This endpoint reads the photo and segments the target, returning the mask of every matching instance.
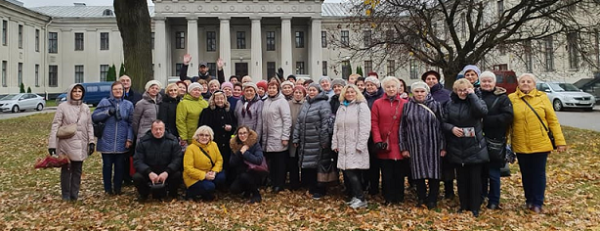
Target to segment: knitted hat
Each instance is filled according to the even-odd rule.
[[[475,72],[479,78],[480,74],[481,76],[481,72],[480,70],[477,66],[473,65],[468,65],[466,66],[465,66],[461,72],[462,74],[463,72],[463,75],[467,73],[467,71],[471,70]]]
[[[319,92],[323,91],[322,90],[320,86],[320,84],[313,82],[314,83],[310,83],[307,89],[310,89],[312,87],[316,88],[318,91]]]
[[[247,87],[251,87],[254,88],[255,91],[258,92],[258,89],[257,84],[256,84],[252,82],[245,82],[247,83],[243,83],[242,88],[243,90],[247,88]]]
[[[288,75],[287,79],[293,78],[291,79],[297,80],[296,76],[294,75]]]
[[[345,80],[340,78],[335,78],[337,79],[333,79],[331,83],[333,87],[334,86],[339,85],[343,87],[346,85],[346,81]]]
[[[295,85],[295,84],[290,81],[286,81],[288,80],[285,81],[281,83],[281,87],[283,88],[283,86],[288,85],[292,87],[293,89]]]
[[[203,89],[204,91],[204,87],[199,83],[196,82],[192,83],[188,86],[188,92],[190,92],[195,88],[199,88],[201,92]]]
[[[228,88],[233,89],[233,84],[230,82],[224,82],[223,84],[222,82],[221,89],[224,89],[226,87],[230,87]]]
[[[263,88],[266,92],[267,88],[267,81],[265,80],[261,80],[257,82],[256,85],[257,88]],[[244,87],[245,89],[245,84]]]
[[[149,88],[153,85],[157,85],[160,91],[161,88],[162,90],[162,84],[157,80],[151,80],[147,82],[145,86],[145,90],[148,91]]]
[[[324,81],[327,81],[331,83],[331,79],[329,77],[325,76],[321,77],[319,80],[319,84]]]
[[[305,96],[306,96],[307,93],[305,88],[301,85],[296,85],[293,89],[294,92],[298,90],[302,91],[304,97]]]
[[[430,91],[430,89],[426,83],[421,81],[416,81],[418,82],[414,82],[411,86],[411,91],[413,91],[417,89],[424,89],[428,94]]]
[[[380,82],[377,78],[373,76],[370,76],[365,79],[365,84],[369,82],[373,83],[378,88],[380,88]]]
[[[421,76],[422,81],[426,81],[426,78],[430,75],[434,75],[439,83],[439,80],[440,82],[441,77],[439,73],[435,71],[431,70],[426,72]]]

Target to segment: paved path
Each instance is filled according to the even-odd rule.
[[[592,130],[600,132],[600,106],[596,106],[593,112],[577,110],[569,110],[565,111],[557,112],[557,115],[561,124],[564,125],[579,128]]]
[[[31,115],[35,114],[44,113],[50,113],[55,111],[56,109],[56,107],[46,107],[48,108],[44,108],[43,111],[28,110],[24,112],[20,112],[16,113],[8,112],[0,113],[0,120],[15,118]]]

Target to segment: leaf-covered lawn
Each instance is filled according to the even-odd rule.
[[[103,192],[100,155],[95,154],[85,162],[79,203],[68,203],[60,201],[59,169],[35,170],[33,166],[34,160],[47,154],[47,138],[53,114],[37,114],[29,117],[0,121],[0,216],[0,229],[31,230],[35,229],[112,230],[347,230],[600,230],[600,224],[600,133],[564,127],[570,150],[563,154],[551,154],[548,163],[548,183],[546,198],[545,214],[533,214],[524,209],[524,202],[518,165],[511,165],[513,176],[502,179],[501,211],[488,211],[482,205],[482,215],[474,219],[470,213],[457,214],[458,200],[441,200],[437,209],[432,211],[422,208],[415,208],[415,193],[408,190],[405,202],[398,206],[383,206],[381,197],[369,198],[369,208],[357,211],[346,208],[339,188],[331,189],[326,197],[318,201],[313,200],[302,191],[285,191],[276,195],[262,189],[263,204],[250,205],[235,195],[220,195],[218,200],[210,203],[185,201],[152,202],[141,204],[136,201],[135,189],[131,187],[124,188],[124,194],[120,196],[107,196]]]

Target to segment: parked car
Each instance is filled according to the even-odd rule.
[[[572,84],[568,83],[550,82],[539,82],[536,86],[538,90],[546,92],[550,101],[552,102],[554,110],[557,111],[563,110],[565,108],[578,108],[587,110],[592,111],[595,105],[596,100],[594,96],[588,93],[584,92]]]
[[[514,71],[506,70],[493,70],[495,71],[491,71],[496,75],[496,86],[502,87],[506,89],[508,94],[515,92],[518,85],[517,79],[516,75]]]
[[[108,98],[110,95],[112,82],[93,82],[89,83],[81,83],[85,88],[85,92],[83,100],[84,103],[89,104],[95,106],[104,98]],[[56,100],[57,106],[61,103],[66,102],[66,91],[57,97]]]
[[[38,111],[42,111],[46,104],[45,100],[43,97],[33,93],[21,93],[17,94],[10,94],[0,99],[0,112],[8,111],[12,111],[14,113],[27,110],[28,109],[34,109]]]

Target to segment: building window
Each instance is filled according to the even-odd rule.
[[[48,37],[48,52],[51,53],[57,53],[58,51],[58,33],[56,32],[49,32]]]
[[[49,79],[48,83],[50,87],[57,87],[58,85],[58,66],[56,65],[49,65],[49,72],[48,79]]]
[[[3,20],[2,23],[2,43],[5,47],[7,44],[7,42],[8,38],[7,40],[8,26],[8,22],[5,20]]]
[[[533,61],[532,48],[531,41],[527,40],[529,41],[525,41],[524,45],[525,53],[525,64],[527,72],[532,73],[533,71]]]
[[[274,62],[267,62],[267,78],[277,77],[276,76],[276,63]]]
[[[497,0],[497,13],[499,18],[503,15],[504,9],[504,1],[502,0]]]
[[[367,30],[363,31],[363,41],[364,47],[370,47],[372,45],[371,32],[370,30]]]
[[[567,40],[569,64],[569,68],[573,70],[578,70],[579,66],[578,41],[578,36],[577,32],[571,32],[567,34]]]
[[[75,50],[78,51],[83,51],[84,49],[84,33],[75,33]]]
[[[80,83],[84,82],[84,66],[82,65],[75,65],[75,83]]]
[[[3,87],[7,87],[7,61],[2,61],[2,85]]]
[[[208,72],[210,76],[216,76],[216,72],[217,66],[216,68],[216,63],[207,63],[207,68],[209,69]]]
[[[266,41],[267,51],[274,51],[276,50],[275,45],[275,32],[273,31],[267,31],[266,37]]]
[[[109,9],[106,9],[104,10],[102,15],[105,16],[113,16],[113,11]]]
[[[23,25],[18,25],[18,48],[21,49],[23,48]]]
[[[180,71],[183,65],[183,63],[176,63],[175,66],[176,67],[175,70],[175,74],[176,76],[180,76]]]
[[[553,37],[551,36],[548,37],[544,39],[545,48],[544,53],[545,63],[545,67],[546,71],[550,71],[548,72],[554,71],[554,54],[553,41]]]
[[[327,32],[325,31],[321,31],[321,42],[322,48],[326,48],[327,46]]]
[[[342,30],[341,33],[341,44],[344,46],[349,46],[349,31],[346,30]]]
[[[38,52],[39,52],[40,44],[40,31],[41,30],[37,29],[35,31],[35,51]]]
[[[35,64],[34,75],[35,87],[39,87],[39,64]]]
[[[395,71],[396,69],[395,64],[395,60],[387,60],[387,75],[390,76],[395,76]],[[412,72],[411,74],[411,80],[412,78]]]
[[[107,81],[107,76],[109,69],[109,65],[100,65],[100,81],[102,82]]]
[[[101,45],[100,50],[109,50],[109,33],[107,32],[102,32],[104,33],[100,33],[100,41]]]
[[[305,74],[305,69],[304,62],[296,62],[296,74],[303,75],[301,74]]]
[[[237,31],[236,35],[237,39],[237,49],[246,49],[246,36],[245,31]]]
[[[214,31],[207,31],[207,51],[216,51],[216,32]]]
[[[302,31],[296,31],[295,34],[295,42],[296,48],[304,48],[304,32]]]
[[[349,60],[344,60],[346,61],[342,61],[342,78],[347,80],[352,71],[351,69],[351,65]]]
[[[364,74],[367,75],[368,75],[368,73],[372,72],[372,61],[368,60],[370,61],[364,61]]]
[[[181,31],[177,31],[176,34],[176,49],[185,49],[185,32]]]
[[[466,14],[465,13],[461,13],[460,18],[460,31],[463,38],[466,38],[467,36],[466,18]]]
[[[419,75],[418,70],[418,65],[417,60],[413,59],[411,59],[410,62],[410,79],[418,79]]]
[[[17,81],[19,87],[23,82],[23,63],[18,63],[18,70]]]
[[[154,49],[155,45],[155,32],[151,32],[151,48]]]
[[[322,75],[324,76],[328,76],[328,65],[327,61],[322,61]]]

